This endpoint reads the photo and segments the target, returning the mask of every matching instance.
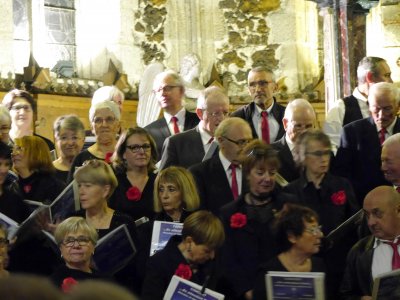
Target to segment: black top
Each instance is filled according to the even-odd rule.
[[[265,280],[265,274],[271,271],[289,272],[284,266],[281,262],[277,256],[276,256],[269,261],[261,265],[258,271],[255,285],[253,293],[253,300],[266,300],[267,296]],[[320,258],[315,257],[311,257],[311,263],[312,267],[310,272],[325,272],[325,266],[323,262]]]
[[[64,281],[67,278],[71,278],[77,281],[78,282],[86,280],[91,280],[95,279],[100,280],[110,280],[111,278],[107,276],[98,273],[94,270],[92,270],[92,273],[85,272],[80,270],[68,268],[66,265],[63,265],[56,269],[56,271],[50,276],[50,280],[55,284],[55,286],[61,289]]]
[[[29,211],[27,205],[23,202],[23,198],[18,191],[15,185],[12,184],[7,186],[3,186],[3,192],[0,196],[0,212],[4,214],[18,223],[20,223],[26,219],[29,215]]]
[[[352,95],[349,96],[342,99],[345,105],[345,113],[342,126],[343,126],[349,123],[363,118],[359,104],[357,98]]]
[[[60,181],[64,183],[65,185],[68,181],[68,179],[69,171],[64,171],[57,169],[56,170],[55,177]]]
[[[146,269],[146,275],[142,289],[141,300],[162,300],[172,277],[175,273],[179,265],[182,264],[189,266],[189,264],[183,256],[178,247],[182,239],[180,236],[172,236],[168,242],[165,248],[152,256],[148,261]],[[215,289],[217,277],[214,271],[217,269],[214,264],[214,260],[199,266],[197,272],[192,272],[192,276],[189,280],[203,286],[206,279],[207,275],[211,276],[208,281],[207,287],[211,289]]]
[[[40,138],[44,140],[48,146],[50,151],[55,149],[55,147],[54,143],[50,140],[42,136],[35,133],[32,135]]]
[[[126,214],[130,216],[135,220],[145,216],[152,220],[155,214],[153,210],[153,196],[154,182],[157,174],[151,173],[148,174],[149,178],[142,192],[140,200],[129,200],[126,195],[128,189],[132,187],[131,183],[127,177],[125,172],[121,173],[117,172],[116,176],[118,181],[118,185],[113,194],[108,201],[109,207]]]
[[[104,158],[101,158],[97,157],[90,152],[86,149],[78,154],[74,159],[72,163],[71,168],[68,175],[68,183],[69,183],[73,180],[73,176],[76,169],[78,167],[82,166],[85,161],[95,159],[104,161]]]

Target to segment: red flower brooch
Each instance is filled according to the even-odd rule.
[[[176,268],[175,275],[176,275],[184,279],[189,280],[191,279],[192,275],[192,271],[189,265],[181,263],[180,265],[179,263],[177,270]]]
[[[32,187],[29,183],[28,185],[24,185],[23,188],[24,192],[27,194],[31,191]]]
[[[68,277],[64,279],[62,283],[61,288],[64,293],[69,293],[74,286],[78,284],[78,282],[72,277]]]
[[[136,186],[132,186],[127,190],[126,195],[127,199],[131,201],[139,201],[141,198],[141,192]]]
[[[236,213],[232,215],[230,219],[230,224],[231,228],[237,229],[240,228],[244,227],[247,223],[247,216],[244,214],[240,213]]]
[[[346,200],[347,198],[344,190],[342,190],[332,194],[331,199],[333,203],[333,204],[338,205],[342,205],[346,203]]]
[[[111,163],[111,157],[113,156],[113,152],[107,152],[105,156],[105,162],[109,164]]]

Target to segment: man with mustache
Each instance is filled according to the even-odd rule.
[[[400,98],[399,91],[395,85],[391,83],[381,82],[372,86],[368,95],[369,109],[371,113],[371,117],[355,121],[346,125],[343,129],[341,136],[340,146],[338,149],[335,161],[334,173],[340,176],[347,177],[352,184],[359,202],[362,206],[362,201],[367,193],[374,188],[381,185],[388,185],[381,170],[381,146],[388,137],[400,131],[400,121],[397,116]]]
[[[263,140],[269,144],[281,138],[284,134],[284,130],[282,122],[285,109],[285,107],[277,103],[277,102],[273,95],[277,88],[274,73],[269,69],[262,67],[255,67],[248,73],[248,90],[253,102],[242,107],[235,111],[231,116],[236,117],[240,117],[248,122],[252,130],[253,138],[258,138]]]
[[[343,299],[353,299],[370,300],[372,292],[372,281],[379,275],[400,268],[398,264],[399,255],[398,248],[398,242],[400,234],[400,195],[391,186],[379,186],[368,193],[364,200],[363,210],[368,222],[368,226],[372,234],[364,238],[354,245],[347,258],[347,265],[340,291]]]

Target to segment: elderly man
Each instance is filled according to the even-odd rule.
[[[284,132],[282,121],[285,109],[282,105],[278,104],[272,94],[276,91],[277,86],[275,82],[275,77],[272,71],[263,67],[256,67],[251,70],[248,75],[248,90],[253,102],[240,108],[231,115],[234,117],[240,117],[248,122],[252,130],[253,137],[261,139],[269,144],[279,139],[283,136]]]
[[[202,161],[205,156],[211,154],[207,151],[215,151],[216,147],[213,147],[214,133],[219,124],[229,115],[229,98],[219,87],[209,87],[201,94],[197,100],[197,104],[196,113],[200,121],[197,127],[182,133],[170,137],[166,139],[163,148],[162,156],[159,168],[162,169],[172,165],[185,167],[187,168]]]
[[[385,179],[381,170],[381,146],[386,138],[395,133],[400,132],[400,122],[396,115],[399,108],[399,90],[391,83],[380,82],[372,86],[368,97],[369,109],[371,113],[371,117],[356,121],[346,125],[343,129],[341,137],[340,147],[338,149],[335,161],[334,173],[349,179],[352,184],[359,202],[362,206],[362,201],[367,193],[377,186],[390,184]]]
[[[400,192],[400,132],[389,137],[383,144],[381,156],[381,164],[382,162],[381,168],[386,180],[393,184],[397,191]]]
[[[342,299],[358,299],[367,300],[372,299],[372,283],[374,278],[381,274],[400,268],[400,265],[397,265],[399,256],[398,247],[398,242],[400,234],[400,196],[392,187],[386,186],[381,186],[374,189],[368,193],[364,200],[363,209],[367,219],[369,228],[372,234],[364,238],[354,245],[347,258],[347,265],[341,288]]]
[[[279,158],[281,163],[281,167],[279,173],[286,181],[290,182],[298,178],[300,174],[298,168],[297,168],[293,158],[293,154],[296,138],[302,133],[307,130],[314,128],[316,120],[316,114],[311,104],[306,99],[294,99],[287,105],[283,119],[283,125],[286,133],[281,139],[270,145],[279,152]]]
[[[218,215],[219,213],[219,208],[228,203],[234,201],[245,188],[246,178],[243,178],[241,166],[239,157],[243,148],[252,138],[252,134],[251,129],[247,122],[240,118],[232,117],[221,122],[215,132],[215,138],[217,139],[219,147],[219,153],[210,159],[205,161],[190,168],[191,171],[196,181],[200,198],[202,201],[202,205],[205,209],[209,210]]]
[[[324,132],[330,137],[335,153],[337,148],[339,147],[340,135],[340,131],[342,127],[351,122],[370,116],[367,99],[370,87],[374,84],[380,82],[392,82],[390,68],[384,59],[379,57],[364,57],[359,63],[357,70],[357,76],[358,84],[351,95],[337,101],[335,106],[331,108],[327,115],[324,126]]]
[[[194,128],[199,123],[199,119],[195,113],[188,112],[183,106],[182,101],[185,92],[182,80],[176,72],[169,70],[170,71],[165,71],[157,75],[154,81],[153,89],[156,94],[157,100],[163,111],[163,117],[149,124],[145,128],[154,139],[157,145],[158,159],[161,159],[162,147],[165,139],[172,135]]]

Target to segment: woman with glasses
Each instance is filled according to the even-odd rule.
[[[275,182],[279,163],[277,154],[269,145],[259,140],[254,140],[242,149],[242,175],[247,180],[248,192],[240,195],[237,200],[224,206],[220,210],[227,238],[223,248],[224,270],[227,277],[229,295],[233,299],[252,299],[252,295],[257,268],[260,263],[267,261],[278,253],[272,242],[272,234],[269,228],[275,213],[279,211],[286,202],[295,202],[296,198],[283,192]]]
[[[285,187],[285,191],[296,196],[302,205],[307,206],[316,211],[320,219],[324,235],[328,235],[333,230],[358,211],[359,207],[352,187],[350,183],[347,179],[331,174],[329,171],[331,159],[331,143],[329,138],[326,134],[319,130],[308,131],[299,136],[296,142],[296,151],[294,155],[295,162],[301,167],[302,171],[300,178],[292,182]],[[342,233],[342,238],[332,245],[323,245],[331,249],[322,249],[325,257],[328,270],[332,275],[333,283],[328,283],[328,286],[335,289],[329,293],[336,293],[336,290],[339,286],[343,273],[345,265],[345,258],[352,245],[357,241],[356,226],[353,227],[349,226],[346,227],[348,231]]]
[[[37,107],[36,102],[32,96],[27,92],[23,90],[14,89],[5,95],[3,99],[2,104],[6,106],[10,113],[11,117],[11,130],[8,132],[13,142],[16,138],[20,138],[24,136],[37,136],[43,139],[46,143],[50,150],[55,150],[54,143],[48,139],[42,136],[38,135],[34,133],[34,121],[33,119],[34,115],[37,111]]]
[[[95,246],[98,239],[98,234],[95,228],[88,224],[88,223],[83,217],[70,217],[59,224],[56,229],[54,236],[61,253],[61,256],[65,264],[61,265],[50,277],[54,284],[64,292],[66,293],[82,280],[93,279],[103,279],[107,278],[97,273],[95,269],[91,268],[92,258],[95,250]]]
[[[277,214],[272,226],[272,230],[276,247],[279,254],[267,262],[262,264],[259,268],[253,295],[253,300],[263,300],[267,298],[265,283],[265,274],[270,271],[293,272],[325,272],[325,267],[322,259],[312,256],[319,252],[321,245],[321,240],[323,236],[316,212],[306,207],[294,204],[286,204],[282,210]]]
[[[56,143],[57,148],[58,158],[52,162],[56,170],[56,177],[62,181],[66,183],[69,171],[71,168],[72,163],[75,157],[81,152],[83,147],[85,134],[84,125],[76,115],[63,115],[56,119],[54,123],[54,135]]]
[[[95,159],[100,160],[105,160],[109,161],[114,151],[117,141],[117,136],[120,126],[121,113],[117,104],[112,101],[104,101],[92,105],[89,111],[89,118],[92,130],[96,138],[96,142],[85,150],[81,152],[75,157],[70,170],[68,181],[72,181],[72,178],[75,171],[75,168],[80,166],[87,160]]]
[[[109,206],[112,208],[130,215],[135,220],[145,216],[152,220],[154,215],[153,204],[153,195],[154,183],[156,176],[154,173],[157,157],[156,146],[153,139],[142,127],[128,128],[120,137],[117,144],[115,152],[112,158],[113,165],[118,182],[118,186],[109,201]]]

